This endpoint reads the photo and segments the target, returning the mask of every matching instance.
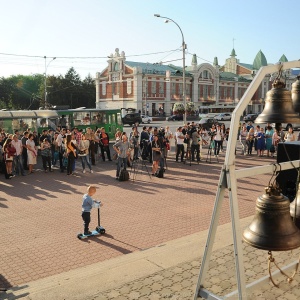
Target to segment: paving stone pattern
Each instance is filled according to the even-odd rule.
[[[174,267],[156,273],[150,276],[133,281],[129,283],[95,295],[87,300],[101,300],[124,299],[131,300],[135,299],[152,300],[166,299],[187,300],[193,299],[199,273],[201,257],[199,259],[182,263]],[[210,263],[210,267],[205,284],[206,289],[219,296],[223,296],[237,289],[234,264],[233,245],[231,245],[213,252]],[[294,280],[290,283],[287,282],[286,277],[282,276],[274,281],[279,284],[279,288],[274,287],[271,282],[266,283],[247,295],[249,300],[268,300],[272,299],[285,300],[294,300],[299,299],[300,295],[299,282],[299,276],[296,276]],[[268,256],[267,251],[260,250],[243,243],[245,275],[247,284],[260,279],[268,274],[267,261]],[[300,249],[292,251],[280,252],[274,252],[273,256],[276,260],[279,266],[284,266],[298,259],[300,253]],[[272,271],[277,270],[273,266]]]
[[[80,162],[77,161],[76,176],[68,176],[56,169],[51,173],[44,173],[41,169],[40,158],[33,174],[6,180],[2,176],[0,195],[0,207],[1,211],[0,226],[1,237],[0,250],[0,287],[7,288],[103,261],[122,255],[148,248],[207,229],[210,223],[217,186],[225,153],[220,154],[219,163],[212,157],[212,163],[188,164],[176,163],[172,152],[168,160],[168,168],[163,179],[154,177],[150,179],[145,169],[138,172],[135,181],[119,182],[115,180],[115,162],[99,161],[93,167],[94,173],[82,173]],[[98,187],[95,197],[105,205],[101,209],[101,223],[106,229],[105,235],[83,240],[76,239],[77,233],[82,231],[81,207],[82,197],[90,183]],[[270,179],[270,175],[262,175],[256,178],[247,178],[238,181],[238,194],[240,219],[254,214],[256,198],[262,194]],[[237,155],[236,168],[243,168],[274,162],[272,159]],[[219,224],[230,223],[230,216],[228,199],[226,195]],[[95,209],[92,213],[91,229],[97,225],[97,214]],[[164,295],[171,295],[167,285],[164,289]],[[149,293],[145,288],[144,293]]]

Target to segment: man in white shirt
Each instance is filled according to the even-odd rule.
[[[184,140],[184,136],[182,132],[182,127],[179,127],[175,135],[175,136],[177,143],[176,160],[176,162],[178,162],[178,158],[180,153],[181,153],[181,162],[183,162],[184,152],[184,143],[183,145]]]
[[[22,176],[25,176],[25,172],[24,172],[22,155],[23,147],[21,140],[18,139],[18,135],[14,134],[13,137],[12,141],[12,145],[16,150],[16,152],[14,156],[13,163],[16,175],[18,175],[21,173]]]

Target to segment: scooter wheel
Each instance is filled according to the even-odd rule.
[[[84,236],[82,235],[81,233],[77,235],[77,238],[80,239]]]
[[[104,234],[105,233],[105,229],[103,227],[99,226],[97,226],[96,229],[97,232],[101,234]]]
[[[101,233],[101,227],[99,226],[100,227],[97,226],[95,230],[99,233]]]

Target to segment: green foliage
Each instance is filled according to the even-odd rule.
[[[47,102],[49,106],[62,105],[68,105],[72,108],[81,107],[95,107],[95,98],[96,90],[94,81],[89,74],[84,80],[81,80],[79,75],[72,66],[64,76],[47,76]],[[45,106],[45,78],[43,74],[35,74],[33,75],[19,75],[6,78],[0,78],[0,109],[37,109]]]
[[[186,109],[187,115],[195,115],[195,110],[196,112],[195,106],[193,102],[187,102],[186,105]]]

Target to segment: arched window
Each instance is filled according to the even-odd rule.
[[[199,78],[201,78],[203,80],[207,80],[212,79],[211,73],[207,70],[203,70],[205,71],[201,72]]]
[[[114,71],[119,71],[119,63],[117,62],[115,62],[114,67]]]

